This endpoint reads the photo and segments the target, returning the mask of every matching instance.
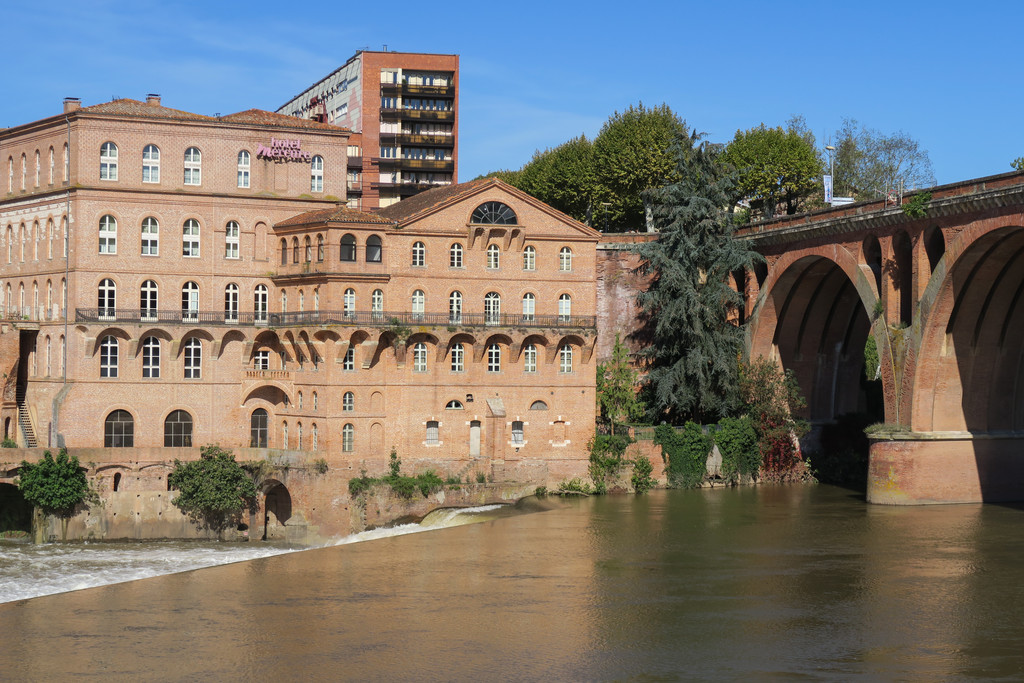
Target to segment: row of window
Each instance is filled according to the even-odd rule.
[[[34,186],[39,188],[41,172],[41,159],[40,152],[37,148],[34,155],[35,165]],[[20,187],[22,191],[26,190],[27,171],[28,167],[26,154],[22,153],[21,158],[21,176]],[[15,163],[12,155],[8,161],[8,193],[14,192],[14,173]],[[49,149],[49,167],[48,182],[51,186],[54,182],[55,154],[52,145]],[[63,149],[63,156],[64,164],[63,181],[67,182],[69,177],[69,161],[68,146],[65,142]]]
[[[115,378],[119,377],[120,357],[120,340],[112,335],[106,335],[99,342],[99,377],[104,378]],[[142,377],[146,379],[159,379],[161,374],[162,341],[156,336],[147,336],[142,341],[141,347],[142,365]],[[183,379],[202,379],[202,341],[192,336],[183,346]],[[487,372],[498,373],[502,371],[503,350],[501,344],[493,343],[488,346],[486,353]],[[466,348],[462,343],[455,343],[449,351],[449,365],[451,372],[465,372]],[[423,373],[428,372],[428,348],[424,342],[414,344],[412,351],[413,371]],[[523,372],[536,374],[538,366],[538,347],[534,344],[527,344],[522,351]],[[559,373],[573,373],[574,347],[564,343],[559,349]],[[270,349],[256,349],[253,358],[254,370],[269,370]],[[347,372],[356,370],[354,347],[348,347],[342,362],[342,369]],[[349,392],[343,396],[343,410],[353,410],[354,396]]]
[[[116,219],[110,215],[105,215],[99,220],[98,243],[98,254],[117,254],[118,228]],[[160,226],[156,218],[147,216],[141,223],[141,256],[159,256]],[[182,257],[200,258],[201,230],[199,221],[195,219],[187,219],[182,225]],[[237,221],[228,221],[225,226],[224,258],[235,259],[240,258],[240,227]],[[8,258],[10,263],[10,248]]]
[[[116,316],[117,302],[117,285],[111,278],[104,278],[98,285],[98,316],[110,318]],[[155,318],[159,309],[159,285],[153,280],[145,280],[140,287],[140,318]],[[181,310],[183,319],[198,319],[200,287],[195,281],[188,281],[181,288]],[[227,320],[238,320],[240,288],[233,282],[225,286],[224,301],[224,312]],[[484,320],[490,324],[501,324],[501,295],[496,292],[489,292],[484,297]],[[268,313],[269,288],[261,284],[254,288],[253,310],[258,321],[265,321]],[[456,290],[450,293],[448,301],[448,323],[453,324],[462,324],[464,296],[460,291]],[[411,312],[414,317],[426,318],[426,296],[423,290],[417,289],[411,295]],[[536,295],[528,292],[522,297],[522,319],[526,322],[534,321],[536,313]],[[567,323],[572,316],[572,298],[567,292],[558,297],[558,317]],[[348,287],[343,293],[343,315],[356,315],[356,290]],[[371,295],[371,314],[384,314],[384,294],[382,289],[374,289]],[[281,312],[288,312],[287,291],[281,290]],[[319,311],[319,289],[314,289],[314,310]],[[303,312],[305,305],[305,295],[300,291],[299,308]]]
[[[202,152],[195,146],[185,149],[183,160],[183,184],[189,186],[198,186],[202,184]],[[144,183],[161,183],[161,150],[155,145],[149,144],[144,147],[142,154],[142,178]],[[100,180],[118,181],[119,150],[114,142],[104,142],[100,149]],[[251,154],[246,150],[240,150],[237,155],[237,188],[250,188],[251,168]],[[324,161],[322,156],[317,155],[312,157],[310,164],[310,191],[315,192],[323,192]]]
[[[40,242],[47,241],[47,253],[46,257],[52,259],[54,255],[54,243],[59,240],[63,243],[63,256],[67,256],[66,219],[62,217],[60,228],[57,228],[52,218],[47,220],[46,228],[41,230],[38,221],[34,221],[30,232],[25,224],[21,224],[16,234],[12,225],[8,225],[5,234],[5,240],[7,247],[7,262],[12,263],[19,254],[15,254],[15,245],[20,243],[20,261],[24,262],[29,255],[34,260],[40,259]],[[27,249],[25,245],[32,245]]]

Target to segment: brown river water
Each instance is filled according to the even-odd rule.
[[[0,604],[0,678],[7,680],[62,680],[77,676],[103,680],[375,680],[383,681],[818,680],[1024,680],[1024,508],[1017,506],[880,507],[867,505],[858,494],[827,486],[766,486],[734,490],[658,491],[642,497],[611,496],[524,506],[550,509],[432,531],[280,555],[119,584]]]

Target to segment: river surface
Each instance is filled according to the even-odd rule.
[[[642,680],[865,680],[1023,680],[1024,668],[1024,508],[1012,506],[879,507],[867,505],[858,494],[826,486],[767,486],[734,490],[658,491],[641,497],[621,496],[546,502],[550,510],[357,543],[275,555],[232,564],[0,604],[0,675],[6,680],[55,680],[81,674],[103,680]]]

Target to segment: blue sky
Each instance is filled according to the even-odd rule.
[[[583,133],[592,138],[609,115],[634,103],[667,104],[712,141],[729,141],[737,129],[782,124],[793,114],[803,114],[819,141],[835,131],[847,116],[884,133],[907,131],[929,152],[939,184],[1010,171],[1009,161],[1024,154],[1021,102],[1024,85],[1020,41],[1024,3],[880,2],[666,2],[512,3],[412,2],[321,3],[132,1],[38,3],[8,2],[0,13],[5,35],[5,61],[0,64],[0,126],[16,125],[59,113],[64,96],[78,96],[86,106],[118,97],[141,99],[149,92],[161,93],[164,105],[205,114],[228,113],[254,107],[272,110],[341,64],[359,48],[452,53],[461,55],[460,180],[466,180],[493,169],[520,167],[533,153]]]

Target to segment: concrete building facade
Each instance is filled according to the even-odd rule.
[[[387,206],[426,189],[458,183],[458,125],[459,55],[359,51],[341,67],[297,95],[279,108],[278,113],[334,124],[355,131],[349,146],[348,207],[368,211]]]

